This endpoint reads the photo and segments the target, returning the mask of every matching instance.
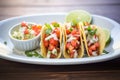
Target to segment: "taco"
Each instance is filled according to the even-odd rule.
[[[71,23],[65,23],[64,28],[64,36],[63,34],[64,40],[64,45],[63,56],[66,58],[79,58],[83,57],[84,51],[83,43],[81,34],[81,30],[79,26],[78,25],[74,25]]]
[[[87,23],[82,24],[84,23],[79,23],[80,28],[81,26],[83,38],[85,47],[86,47],[86,49],[88,56],[96,56],[102,54],[103,51],[105,47],[106,42],[105,38],[105,34],[102,28],[95,25],[91,25]]]
[[[62,35],[62,29],[61,24],[56,22],[51,22],[53,23],[49,24],[46,23],[43,28],[41,34],[41,46],[40,44],[41,48],[41,52],[44,58],[60,58],[61,56],[61,49]]]

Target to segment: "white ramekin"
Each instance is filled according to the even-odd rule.
[[[18,28],[21,23],[19,23],[13,26],[9,29],[9,36],[11,41],[16,49],[24,51],[36,49],[38,46],[39,48],[40,40],[40,35],[42,33],[38,33],[40,34],[38,35],[35,37],[31,39],[25,40],[19,40],[12,37],[12,32]],[[30,24],[34,24],[36,23],[27,22],[26,23]]]

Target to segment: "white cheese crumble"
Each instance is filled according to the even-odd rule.
[[[30,34],[35,34],[35,31],[34,30],[30,30]]]
[[[76,50],[72,50],[74,51],[74,58],[77,58],[78,54]]]
[[[92,54],[93,56],[97,56],[97,52],[95,51],[93,51]]]
[[[54,38],[54,40],[58,40],[57,36],[54,32],[54,34],[52,34],[49,36],[45,38],[45,40],[49,40],[50,38]]]
[[[57,55],[57,50],[54,48],[52,51],[53,54]]]
[[[77,39],[73,36],[70,36],[68,40],[67,41],[67,42],[71,42],[73,39]]]

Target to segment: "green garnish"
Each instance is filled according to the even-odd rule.
[[[72,28],[68,29],[71,31],[74,29]]]
[[[46,23],[45,25],[48,29],[52,29],[50,24]]]
[[[89,31],[91,31],[92,29],[89,25],[87,29]]]
[[[52,31],[52,29],[49,23],[48,25],[46,22],[45,26],[47,27],[46,34],[50,34]]]
[[[25,51],[25,55],[29,56],[27,57],[32,57],[33,56],[32,52],[28,51]]]
[[[95,30],[92,30],[89,32],[91,36],[92,35],[96,34],[97,29],[93,29]]]
[[[46,34],[49,34],[53,31],[51,29],[47,29],[46,32]]]
[[[47,54],[51,54],[51,51],[48,51]]]
[[[37,51],[33,50],[31,51],[25,51],[25,55],[29,57],[35,57],[42,58],[44,57],[40,55]]]
[[[7,45],[7,43],[8,42],[4,41],[4,44]]]
[[[96,34],[97,29],[92,29],[89,25],[87,29],[90,35],[92,35]]]
[[[109,52],[105,50],[103,50],[103,53],[108,54]]]
[[[51,24],[55,27],[59,27],[60,25],[59,24],[55,22],[56,23]]]

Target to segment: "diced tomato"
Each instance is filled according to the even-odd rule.
[[[56,55],[55,54],[51,54],[50,57],[51,58],[56,58]]]
[[[32,25],[32,30],[36,30],[37,25]]]
[[[97,48],[101,45],[97,42],[94,44],[96,47]]]
[[[68,49],[71,44],[69,43],[66,44],[66,49]]]
[[[35,34],[36,37],[40,32],[41,31],[37,32]]]
[[[56,33],[58,38],[60,38],[60,29],[58,28],[54,28],[56,29],[52,32]]]
[[[49,48],[48,48],[51,52],[55,47],[55,46],[51,44],[49,44]]]
[[[69,48],[70,53],[74,48],[74,47],[70,45]]]
[[[80,35],[80,32],[79,31],[75,32],[79,35]]]
[[[88,49],[89,55],[92,55],[92,50],[90,48]]]
[[[76,40],[72,40],[71,43],[72,46],[75,47],[77,46],[77,41]]]
[[[29,34],[29,30],[27,28],[24,32],[24,34]]]
[[[21,24],[22,27],[27,27],[29,25],[27,23],[23,21]]]
[[[41,25],[37,25],[37,27],[40,31],[42,27]]]
[[[69,33],[70,35],[70,30],[66,29],[67,36]]]
[[[89,47],[91,50],[96,50],[96,46],[94,44]]]
[[[72,51],[74,50],[70,51],[70,58],[73,58],[74,56],[74,52]]]
[[[55,38],[51,38],[49,41],[49,43],[55,46],[57,46],[58,45],[58,41],[56,40],[53,39]]]
[[[34,35],[36,36],[40,33],[41,27],[40,25],[32,25],[32,30],[34,30],[36,34]]]
[[[47,49],[49,41],[45,40],[44,41],[44,45]]]
[[[77,30],[75,29],[70,33],[73,35],[77,34]]]
[[[79,36],[75,36],[76,39],[79,40],[80,40],[80,37]]]

